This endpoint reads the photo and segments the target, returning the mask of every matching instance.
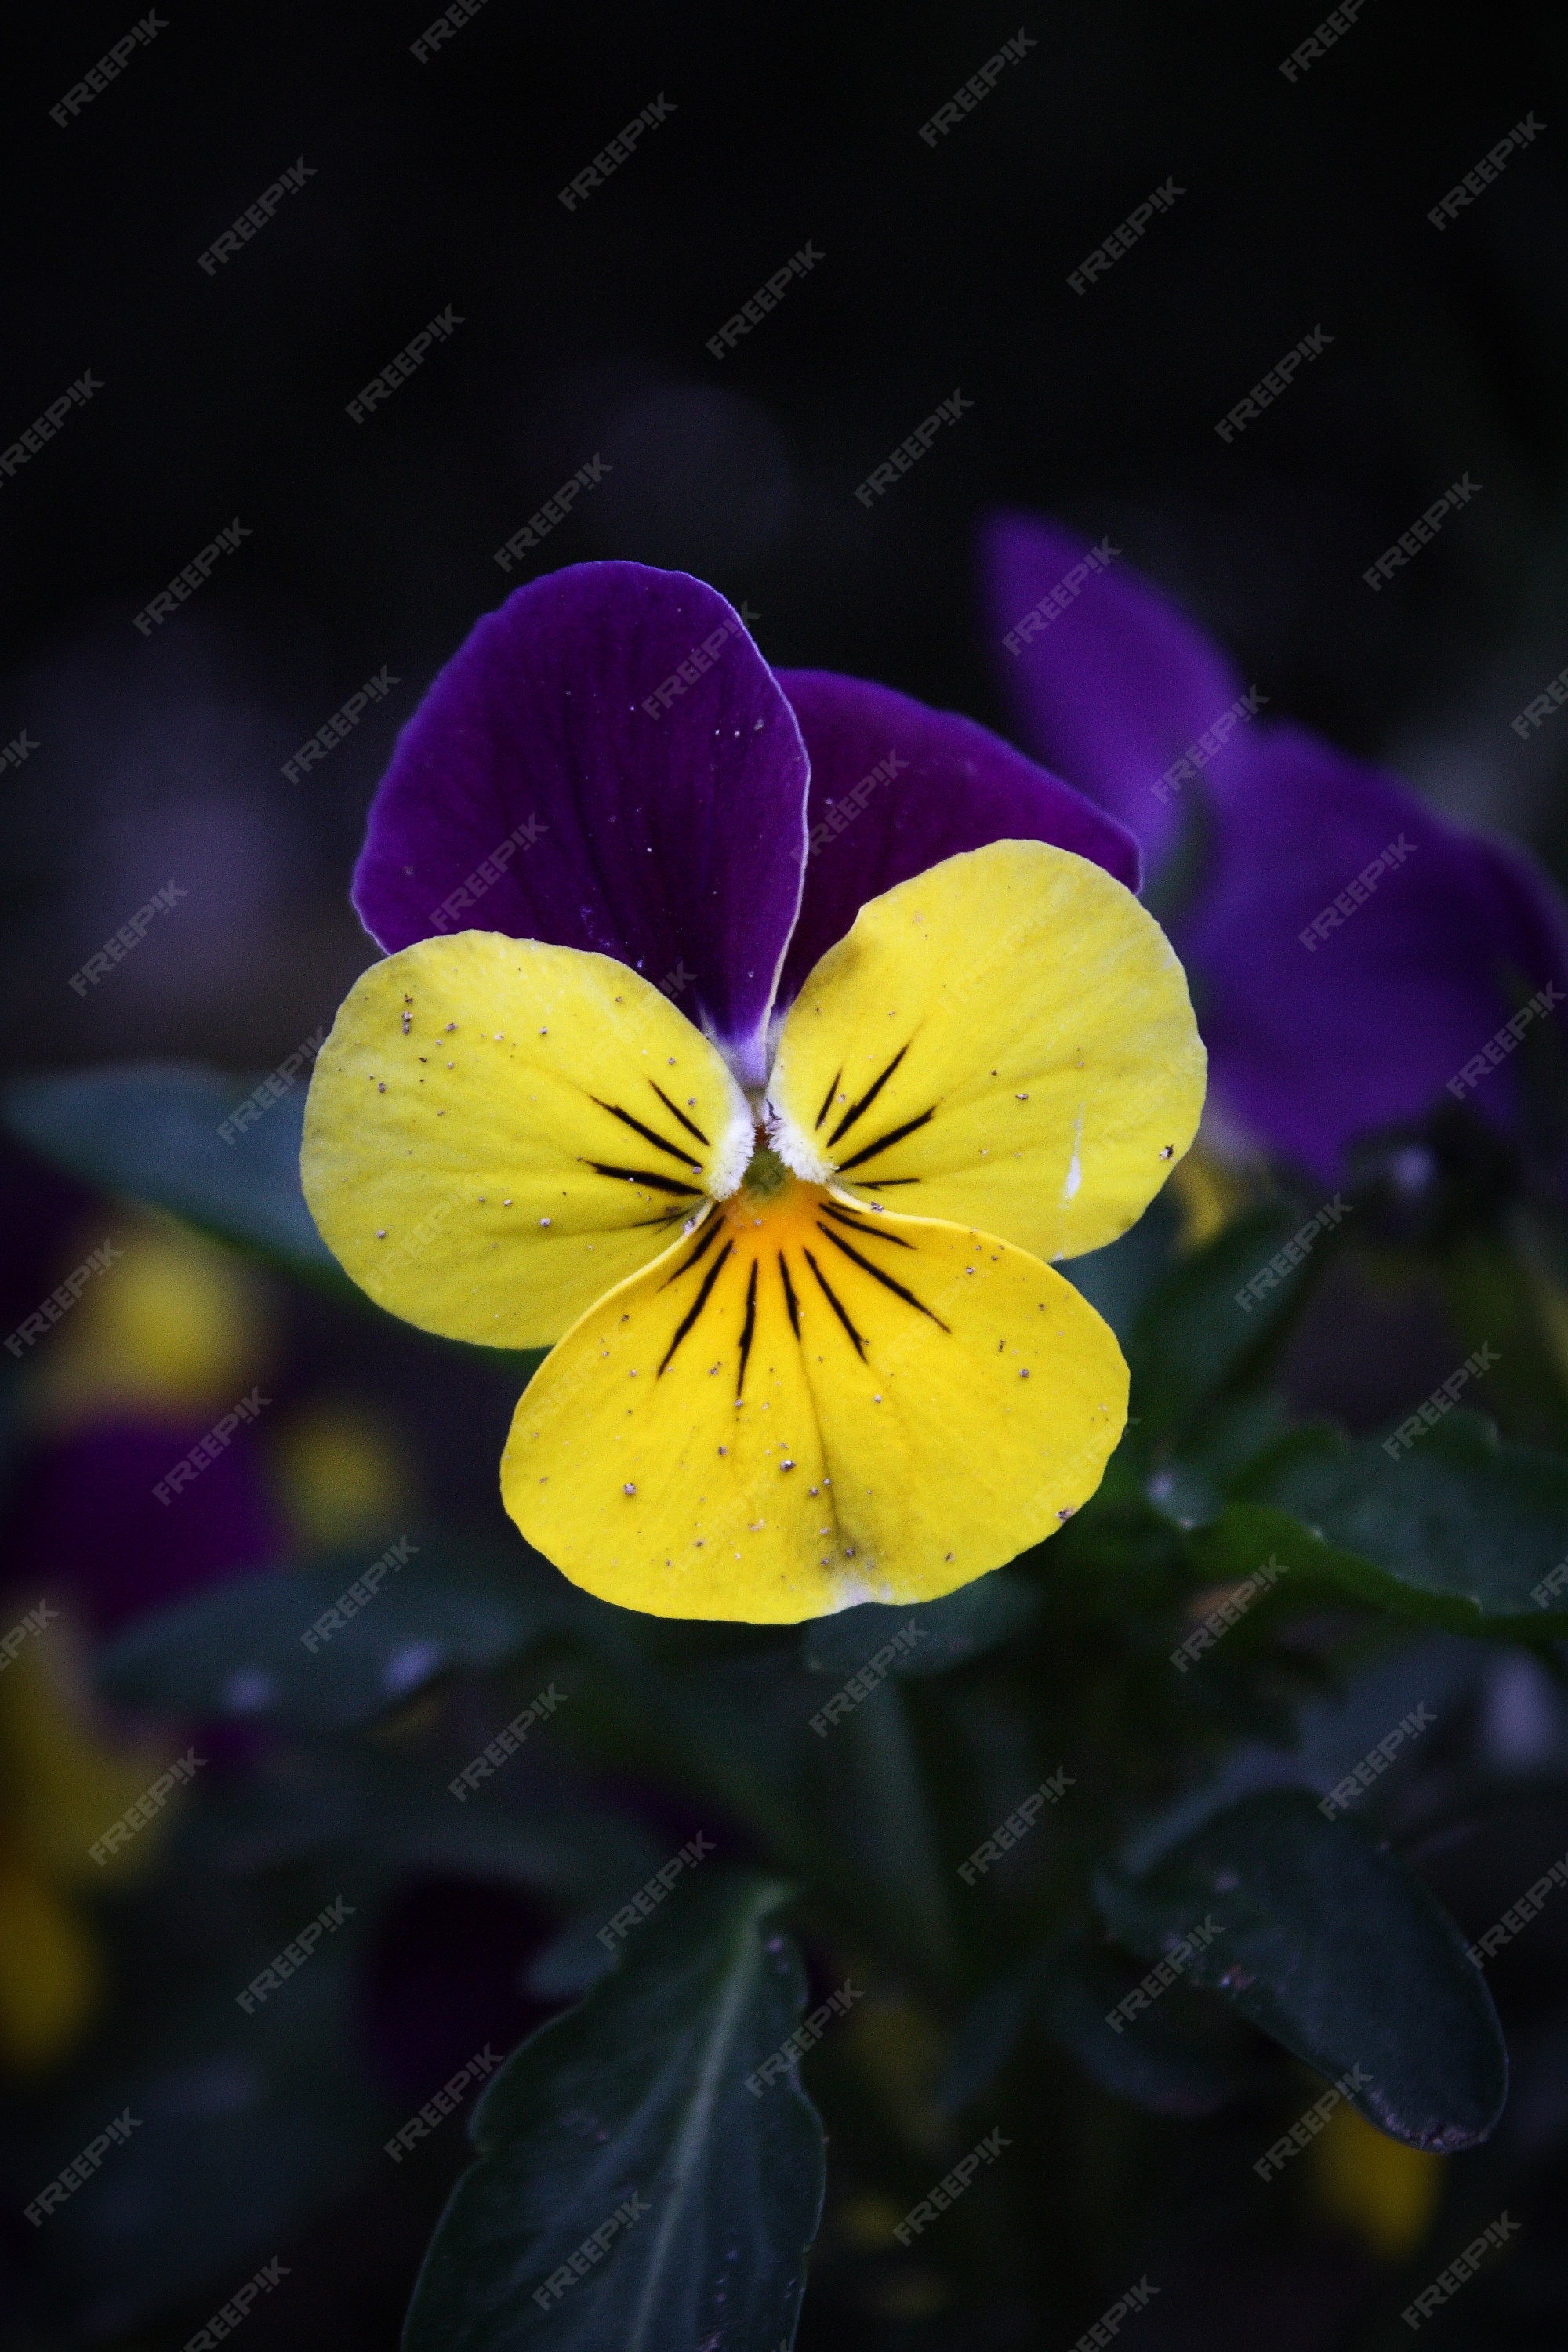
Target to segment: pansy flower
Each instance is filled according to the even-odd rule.
[[[610,1601],[664,1615],[789,1622],[860,1601],[935,1598],[1050,1535],[1094,1490],[1124,1424],[1127,1373],[1111,1331],[1051,1263],[1108,1244],[1136,1220],[1194,1135],[1205,1068],[1181,967],[1134,893],[1138,853],[1122,827],[978,726],[875,686],[818,672],[772,673],[731,606],[692,578],[620,562],[577,566],[521,589],[476,627],[408,725],[374,802],[353,897],[385,956],[355,984],[317,1062],[306,1117],[303,1181],[319,1229],[351,1275],[384,1307],[432,1331],[509,1349],[553,1348],[520,1402],[501,1465],[503,1500],[523,1534],[572,1580]]]
[[[1156,878],[1195,846],[1196,886],[1171,926],[1193,982],[1211,1064],[1215,1106],[1237,1126],[1326,1185],[1343,1181],[1354,1145],[1460,1099],[1496,1127],[1519,1131],[1523,1100],[1507,1024],[1538,1019],[1568,985],[1568,929],[1560,895],[1520,846],[1446,823],[1399,780],[1274,713],[1217,644],[1110,549],[1034,516],[1004,513],[988,525],[983,546],[984,588],[998,670],[1024,744],[1135,833]]]

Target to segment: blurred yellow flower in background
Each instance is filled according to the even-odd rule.
[[[1444,2158],[1390,2138],[1347,2105],[1340,2105],[1311,2147],[1310,2179],[1314,2201],[1330,2219],[1352,2233],[1380,2258],[1394,2263],[1414,2252],[1428,2231],[1443,2190]]]

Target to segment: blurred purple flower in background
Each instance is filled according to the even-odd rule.
[[[1402,782],[1285,719],[1257,715],[1268,702],[1201,629],[1120,560],[1120,551],[1031,516],[1005,512],[985,526],[981,554],[986,618],[1016,731],[1029,751],[1123,823],[1141,842],[1157,907],[1187,967],[1210,1059],[1211,1102],[1255,1140],[1330,1184],[1343,1177],[1347,1151],[1362,1138],[1426,1118],[1498,1032],[1534,994],[1568,981],[1568,921],[1559,894],[1521,847],[1446,824]],[[1521,1119],[1519,1066],[1505,1057],[1463,1094],[1493,1124],[1513,1132]],[[1180,908],[1163,904],[1162,884],[1180,892]]]

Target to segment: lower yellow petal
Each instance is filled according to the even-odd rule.
[[[1001,1565],[1055,1530],[1094,1490],[1124,1425],[1128,1376],[1112,1332],[1074,1288],[1038,1259],[982,1233],[941,1222],[867,1213],[780,1171],[771,1191],[742,1188],[678,1246],[595,1304],[556,1348],[521,1400],[501,1465],[504,1501],[524,1535],[570,1578],[602,1598],[653,1614],[787,1623],[868,1601],[902,1603],[935,1598]]]
[[[419,942],[370,968],[354,985],[319,1057],[307,1104],[301,1166],[305,1196],[322,1237],[353,1279],[391,1313],[447,1337],[515,1349],[549,1344],[601,1293],[657,1255],[710,1194],[735,1182],[750,1151],[752,1125],[742,1096],[714,1046],[656,988],[614,958],[475,930]]]
[[[767,1093],[779,1152],[802,1177],[842,1184],[906,1213],[980,1224],[1050,1261],[1108,1244],[1136,1221],[1193,1139],[1204,1097],[1205,1064],[1182,969],[1159,926],[1124,887],[1087,859],[1039,842],[1000,841],[950,858],[863,906],[851,930],[816,966],[784,1023]]]

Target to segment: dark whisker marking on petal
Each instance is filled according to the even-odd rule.
[[[925,1125],[933,1118],[936,1105],[928,1111],[883,1134],[847,1160],[838,1164],[838,1174],[853,1169]]]
[[[717,1237],[722,1226],[722,1220],[716,1215],[710,1217],[704,1231],[689,1255],[672,1272],[659,1288],[668,1287],[700,1260]]]
[[[745,1377],[754,1333],[759,1261],[754,1257],[748,1280],[743,1324],[741,1338],[736,1394],[737,1405],[742,1402]]]
[[[826,1299],[850,1339],[861,1361],[866,1361],[865,1343],[843,1306],[830,1286],[809,1249],[803,1248],[803,1254]]]
[[[699,1188],[690,1184],[680,1184],[656,1173],[584,1160],[581,1164],[588,1165],[594,1171],[611,1179],[625,1181],[683,1198],[689,1198],[697,1193]]]
[[[783,1282],[786,1305],[793,1333],[798,1342],[800,1335],[799,1307],[784,1254],[779,1252],[778,1262]]]
[[[915,1297],[913,1293],[853,1248],[828,1226],[820,1224],[817,1229],[849,1259],[884,1286],[937,1324],[944,1331],[951,1331],[951,1327]]]
[[[901,1062],[910,1048],[907,1042],[864,1094],[851,1105],[827,1139],[827,1148],[831,1149],[871,1105]]]
[[[679,1123],[706,1147],[710,1140],[701,1129],[692,1121],[685,1116],[655,1082],[650,1079],[649,1083],[657,1096]]]
[[[692,1164],[689,1150],[668,1141],[623,1108],[596,1097],[589,1097],[602,1108],[652,1144],[689,1169]]]
[[[843,1074],[841,1067],[830,1084],[814,1125],[814,1131],[821,1128],[831,1106],[835,1093]]]
[[[872,1180],[868,1179],[859,1179],[865,1189],[890,1189],[897,1186],[905,1186],[918,1183],[921,1180],[915,1177],[906,1177],[900,1179]]]
[[[848,1213],[830,1202],[825,1202],[821,1204],[825,1213],[853,1230],[871,1237],[908,1249],[913,1246],[910,1242],[882,1227],[875,1226],[859,1218],[851,1216]]]
[[[709,1269],[695,1300],[679,1327],[659,1366],[656,1378],[660,1378],[706,1305],[720,1273],[734,1248],[732,1238]]]

